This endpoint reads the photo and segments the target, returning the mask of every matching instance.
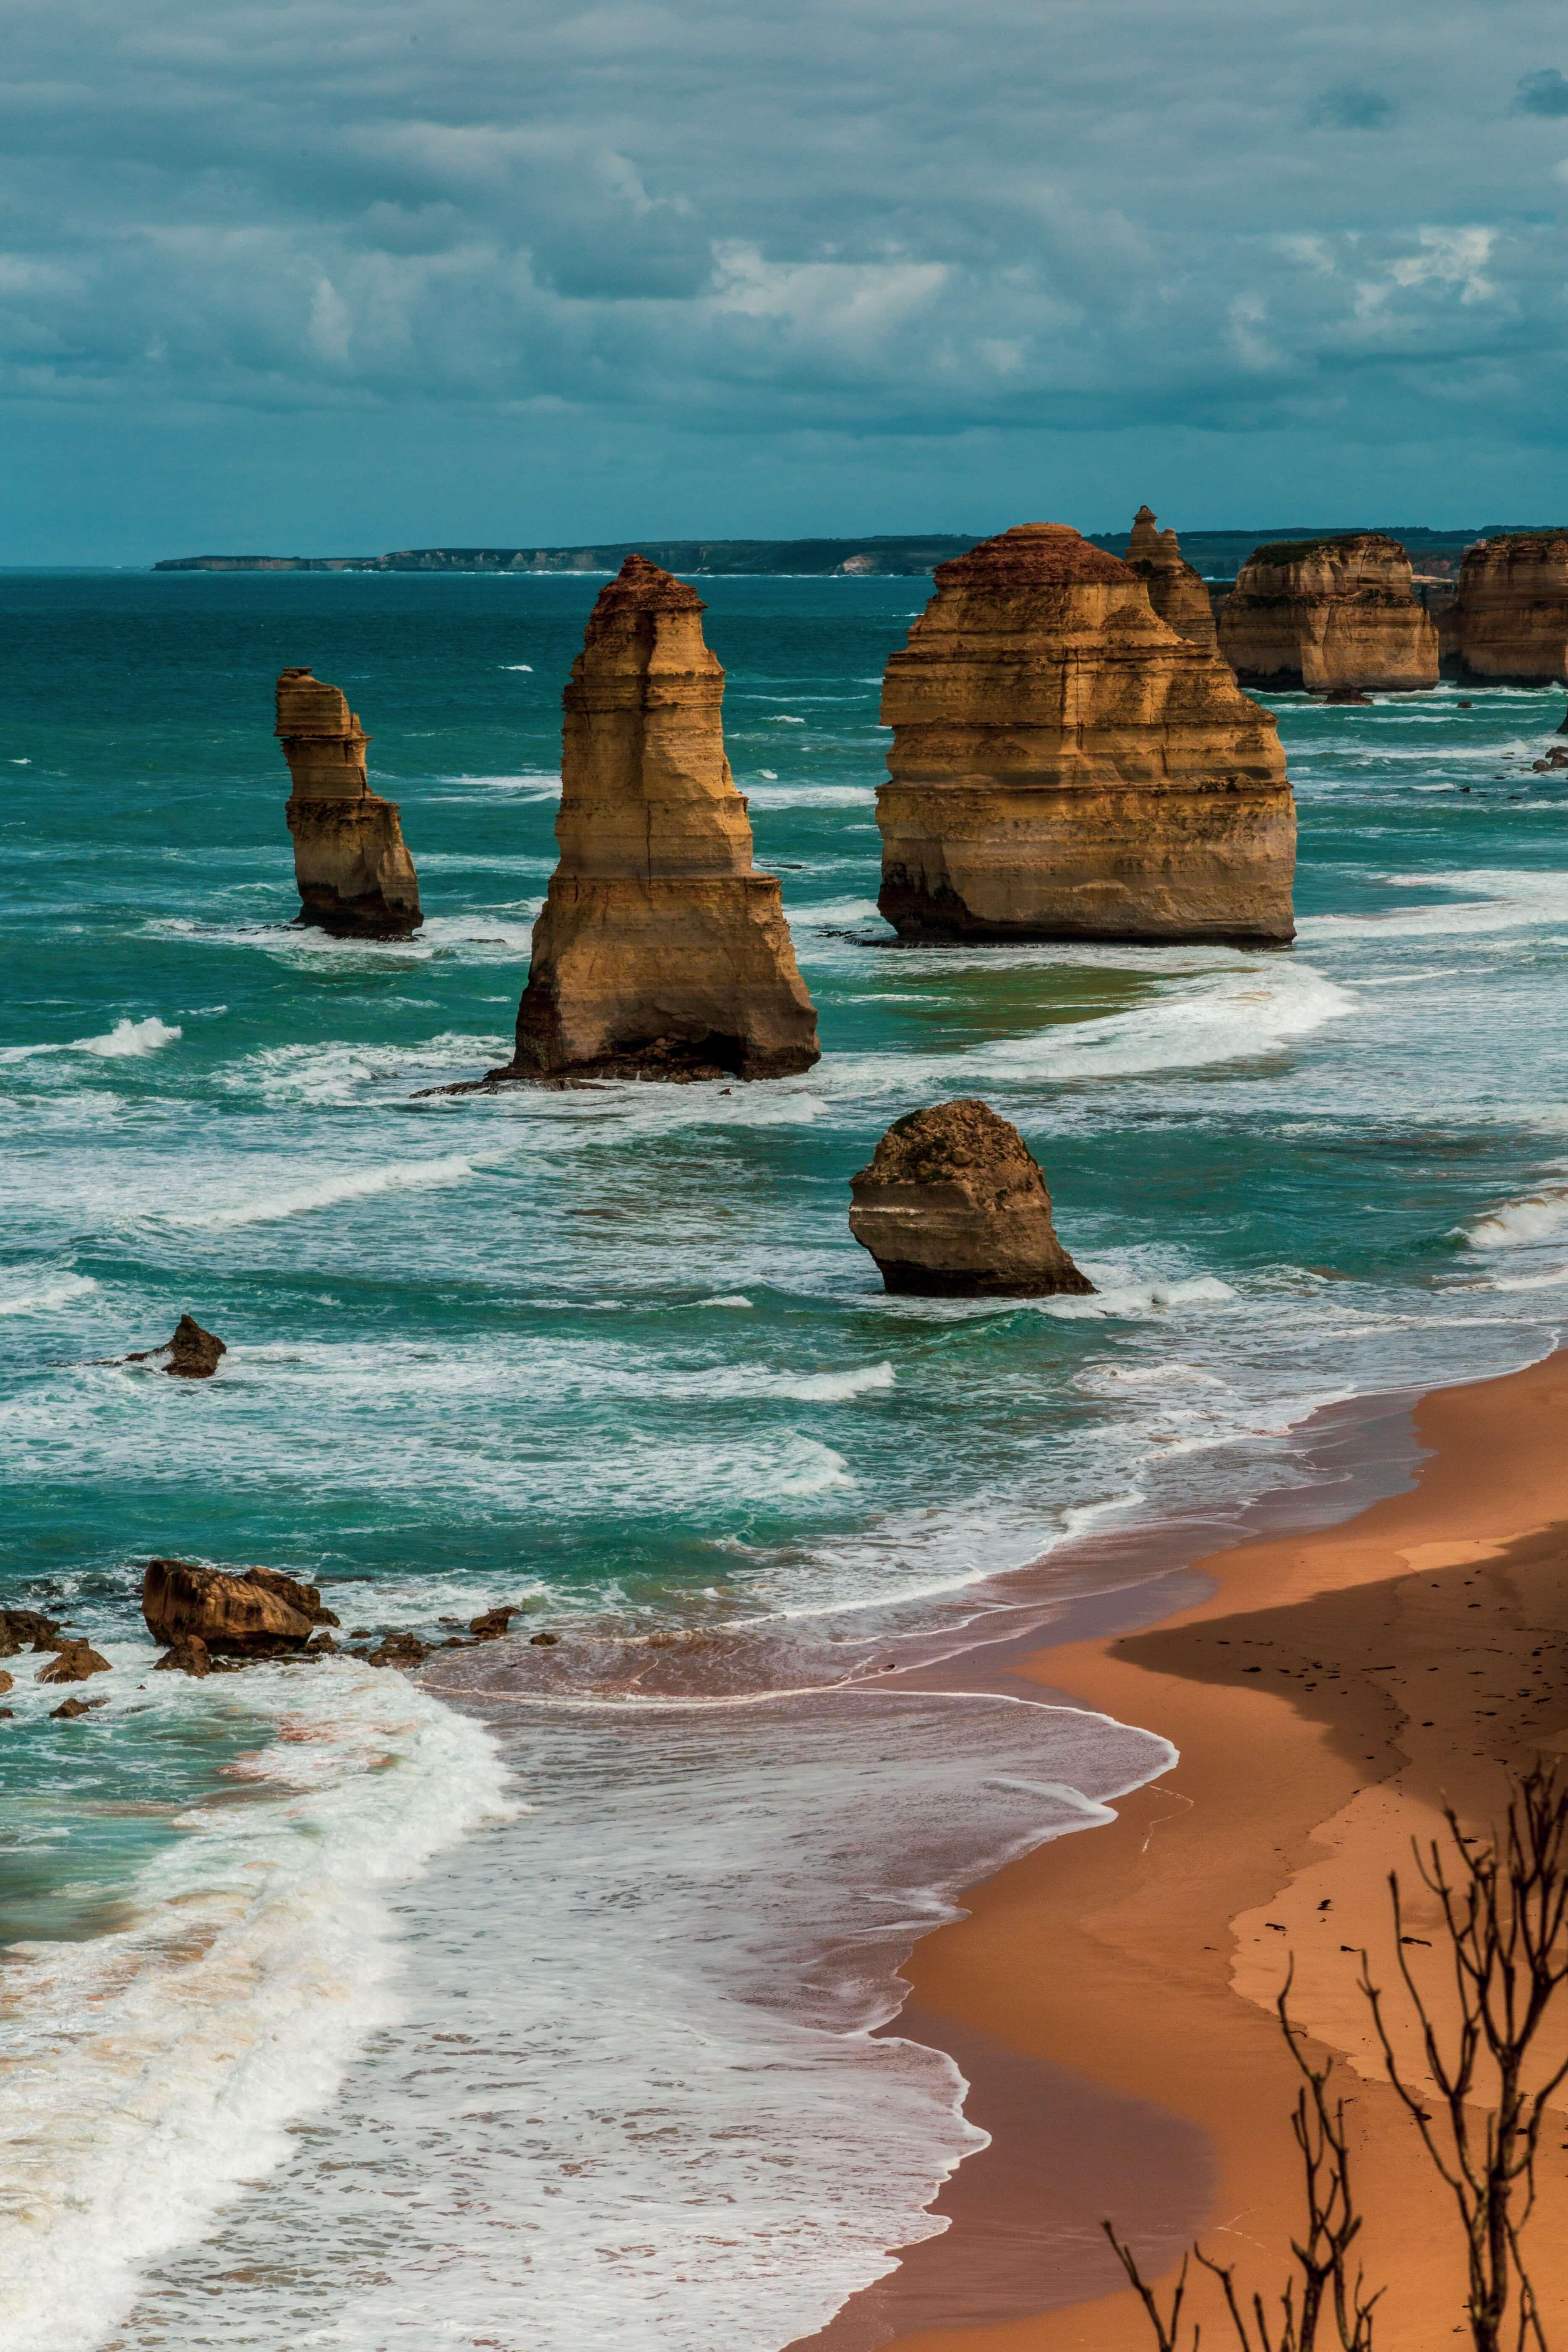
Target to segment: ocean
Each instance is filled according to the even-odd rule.
[[[112,1661],[91,1717],[61,1723],[24,1653],[0,1727],[0,2332],[11,2352],[503,2347],[505,2352],[779,2352],[880,2273],[976,2134],[951,2062],[891,2032],[908,1943],[1007,1854],[1087,1825],[1171,1757],[1151,1730],[884,1672],[959,1653],[1026,1566],[1036,1595],[1092,1587],[1084,1539],[1293,1490],[1315,1508],[1306,1425],[1335,1404],[1520,1368],[1554,1345],[1568,1295],[1568,773],[1531,773],[1563,716],[1563,693],[1452,688],[1350,708],[1277,701],[1301,822],[1295,950],[897,949],[877,915],[880,672],[924,600],[912,581],[722,578],[704,583],[732,761],[821,1019],[818,1068],[777,1084],[433,1095],[504,1058],[554,849],[560,692],[598,579],[0,573],[0,731],[8,982],[0,1009],[0,1601],[67,1614]],[[1023,1129],[1095,1297],[1023,1304],[889,1299],[847,1230],[848,1181],[895,1116],[976,1094]],[[343,688],[371,736],[371,782],[400,803],[428,920],[406,944],[342,944],[298,929],[271,684],[298,662]],[[497,1603],[559,1643],[444,1654],[416,1680],[345,1660],[194,1681],[157,1675],[137,1597],[151,1556],[276,1568],[319,1583],[345,1626],[440,1632]],[[104,1360],[162,1342],[185,1310],[229,1343],[218,1378],[197,1385]]]

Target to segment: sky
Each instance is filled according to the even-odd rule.
[[[991,530],[1028,519],[1122,529],[1144,499],[1177,528],[1554,521],[1568,516],[1568,13],[1557,0],[10,0],[0,109],[0,563],[129,563],[193,552],[358,553],[430,544],[555,544],[642,537]]]

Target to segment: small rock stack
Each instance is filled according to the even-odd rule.
[[[1212,602],[1202,577],[1182,556],[1175,529],[1157,530],[1157,518],[1146,505],[1140,508],[1133,524],[1125,562],[1144,581],[1153,609],[1166,625],[1190,642],[1211,651],[1217,647],[1217,628]]]
[[[302,904],[299,920],[343,936],[397,938],[411,934],[423,921],[415,869],[402,837],[398,806],[370,790],[364,756],[369,739],[339,688],[316,680],[308,667],[286,668],[277,680],[277,730],[293,782],[286,816],[294,840],[296,874]]]
[[[889,1293],[961,1297],[1085,1295],[1094,1290],[1057,1239],[1043,1173],[1017,1129],[979,1100],[967,1097],[916,1112],[895,1122],[881,1139],[871,1163],[852,1179],[851,1232],[856,1241],[873,1255]]]

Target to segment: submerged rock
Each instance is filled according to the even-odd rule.
[[[207,1644],[200,1636],[193,1634],[185,1636],[170,1647],[156,1663],[154,1671],[172,1671],[183,1673],[193,1678],[205,1678],[213,1672],[213,1661]]]
[[[1462,557],[1458,598],[1441,616],[1443,664],[1446,672],[1469,681],[1528,686],[1568,682],[1568,530],[1500,535],[1469,547]]]
[[[1018,1130],[978,1099],[966,1098],[921,1110],[896,1121],[883,1136],[871,1163],[852,1179],[851,1232],[875,1261],[888,1292],[972,1297],[1091,1295],[1094,1286],[1078,1269],[1056,1236],[1044,1176]]]
[[[1211,650],[1217,648],[1217,627],[1211,597],[1200,574],[1182,556],[1175,530],[1158,530],[1156,518],[1146,505],[1140,508],[1133,524],[1125,562],[1144,581],[1151,604],[1161,619],[1188,641]]]
[[[1333,694],[1341,690],[1420,690],[1436,686],[1440,672],[1437,626],[1415,593],[1411,562],[1401,543],[1385,533],[1364,532],[1300,542],[1276,542],[1258,547],[1242,566],[1220,613],[1219,646],[1243,685],[1306,689]]]
[[[393,938],[408,936],[423,922],[414,866],[402,837],[398,805],[376,794],[368,784],[365,758],[368,739],[339,688],[316,680],[308,667],[284,669],[277,683],[277,731],[291,774],[292,789],[286,814],[294,843],[297,880],[302,903],[299,920],[343,936]]]
[[[212,1378],[227,1349],[225,1341],[204,1329],[187,1313],[182,1315],[171,1340],[160,1348],[132,1353],[120,1360],[128,1363],[152,1362],[171,1376],[193,1379]]]
[[[65,1701],[59,1706],[50,1711],[50,1719],[74,1719],[78,1718],[107,1705],[107,1700],[99,1698],[91,1702],[72,1698]]]
[[[877,807],[883,843],[882,912],[904,939],[1103,939],[1287,944],[1293,935],[1294,808],[1274,718],[1243,694],[1224,660],[1161,621],[1137,572],[1061,524],[1019,526],[936,570],[936,595],[887,666],[881,714],[894,736]]]
[[[111,1671],[110,1664],[84,1639],[59,1643],[52,1664],[39,1672],[37,1680],[41,1684],[57,1685],[81,1682],[99,1673]]]
[[[291,1586],[292,1580],[261,1570],[241,1577],[174,1560],[154,1559],[148,1563],[143,1580],[142,1612],[153,1639],[172,1649],[193,1634],[214,1654],[269,1656],[302,1648],[310,1635],[315,1618],[272,1590],[273,1582]]]
[[[597,600],[564,697],[561,808],[555,828],[561,856],[534,933],[531,968],[518,1013],[515,1060],[491,1079],[771,1077],[806,1069],[819,1059],[816,1016],[799,973],[775,877],[756,869],[747,803],[734,785],[721,734],[722,669],[705,642],[697,592],[635,554]]]

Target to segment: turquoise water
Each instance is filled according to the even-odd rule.
[[[1568,1286],[1568,776],[1530,774],[1563,715],[1562,693],[1439,691],[1350,709],[1278,703],[1302,824],[1296,950],[897,950],[876,915],[879,674],[922,599],[912,583],[720,579],[706,586],[732,761],[821,1019],[822,1064],[777,1086],[428,1096],[504,1055],[553,853],[559,692],[598,581],[0,575],[0,738],[9,982],[1,1009],[0,1598],[68,1612],[114,1660],[102,1713],[62,1726],[23,1658],[0,1735],[0,1919],[31,2102],[12,2163],[59,2185],[33,2207],[0,2190],[0,2281],[34,2278],[60,2213],[99,2200],[115,2257],[69,2323],[13,2294],[20,2343],[150,2345],[178,2307],[185,2342],[269,2342],[276,2312],[192,2321],[178,2301],[181,2250],[272,2207],[232,2185],[272,2169],[307,2231],[314,2190],[298,2114],[347,2132],[342,2068],[381,2032],[404,1979],[442,2029],[441,1919],[469,1916],[505,1983],[525,1937],[470,1882],[489,1854],[523,1885],[555,1790],[591,1785],[605,1837],[630,1837],[629,1748],[588,1706],[526,1733],[353,1664],[164,1689],[136,1611],[141,1561],[155,1552],[309,1575],[348,1624],[422,1626],[507,1601],[565,1637],[526,1688],[610,1703],[643,1686],[649,1632],[706,1630],[710,1694],[819,1686],[826,1658],[958,1609],[967,1580],[1034,1560],[1071,1532],[1290,1479],[1293,1429],[1333,1399],[1513,1368],[1552,1346]],[[886,1299],[845,1224],[848,1181],[893,1117],[951,1094],[981,1094],[1028,1135],[1097,1298],[1019,1306]],[[846,2293],[965,2144],[949,2071],[901,2086],[908,2166],[874,2194],[845,2124],[833,2256],[787,2198],[758,2221],[697,2320],[653,2256],[618,2269],[603,2342],[783,2344],[837,2278]],[[372,781],[400,803],[429,919],[406,945],[338,944],[295,929],[284,766],[270,736],[272,677],[298,661],[342,687],[371,733]],[[262,2000],[249,2059],[205,2046],[212,2130],[140,2220],[126,2050],[166,2033],[174,1970],[183,2017]],[[125,2126],[110,2174],[78,2143],[59,2053],[111,1979],[121,2014],[102,2096]],[[318,2036],[308,1985],[290,1995],[308,2063],[284,2062],[259,1988],[298,1959],[277,1902],[354,1994]],[[230,1343],[219,1379],[192,1386],[99,1360],[161,1341],[186,1309]],[[798,2034],[801,1958],[779,1906],[747,1936]],[[669,1866],[654,1940],[746,1900]],[[1089,1803],[1155,1765],[1111,1738],[1100,1759],[1043,1774]],[[374,2347],[427,2324],[413,2288],[402,2317],[363,2300],[319,2340]],[[569,2266],[643,2193],[624,2147],[613,2190],[555,2249]],[[713,1822],[716,1759],[690,1748],[664,1817]],[[471,2342],[520,2307],[515,2280],[474,2294]],[[778,2133],[823,2128],[817,2090],[780,2102]],[[1045,1814],[977,1828],[976,1852],[1049,1830]],[[903,1742],[911,1772],[949,1738],[931,1728]],[[698,2070],[680,2129],[718,2094]],[[928,1885],[962,1883],[956,1845]]]

